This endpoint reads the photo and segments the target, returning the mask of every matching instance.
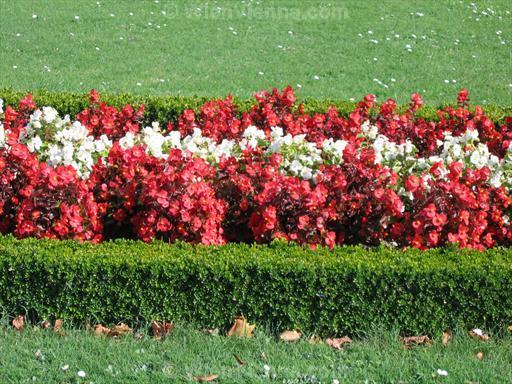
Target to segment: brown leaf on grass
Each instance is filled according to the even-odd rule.
[[[511,326],[507,326],[509,327],[507,328],[509,332],[512,332],[512,325],[509,325]]]
[[[155,339],[159,340],[167,336],[174,328],[174,324],[171,322],[165,322],[152,321],[151,326],[152,332]]]
[[[42,355],[42,353],[40,349],[38,349],[37,351],[36,349],[35,355],[34,353],[36,359],[41,359]]]
[[[352,343],[352,339],[348,337],[344,336],[346,337],[339,338],[335,338],[331,339],[331,338],[326,339],[326,344],[331,347],[335,349],[341,350],[343,348],[344,344],[348,344]]]
[[[246,363],[245,361],[240,358],[240,357],[235,354],[233,354],[233,355],[235,359],[238,363],[238,364],[243,365],[247,364]]]
[[[194,375],[194,380],[198,382],[210,382],[215,380],[220,376],[216,374],[212,374],[214,375],[195,376]]]
[[[313,335],[309,338],[308,343],[311,344],[322,344],[325,342],[317,335]]]
[[[20,331],[24,329],[25,319],[23,315],[20,315],[13,319],[12,324],[15,329],[15,330]]]
[[[203,329],[203,332],[209,335],[214,336],[218,336],[219,334],[219,329],[217,328],[212,328],[214,329],[205,328],[207,329]]]
[[[470,331],[469,330],[469,335],[474,338],[482,341],[486,341],[490,339],[489,335],[485,334],[481,329],[476,328]]]
[[[233,325],[230,329],[227,334],[228,337],[234,336],[241,337],[252,337],[254,332],[255,326],[248,323],[244,316],[240,316],[235,318],[235,321]]]
[[[415,345],[421,345],[430,346],[432,345],[432,341],[428,336],[424,335],[420,336],[402,337],[400,339],[403,344],[404,344],[405,348],[409,348]]]
[[[136,332],[134,335],[134,340],[139,340],[143,339],[144,335],[140,332]]]
[[[132,333],[132,329],[127,325],[123,323],[119,323],[121,324],[115,326],[111,328],[109,333],[108,336],[111,337],[118,337],[126,335]]]
[[[265,352],[261,352],[260,355],[260,359],[265,360],[266,360],[266,356]]]
[[[98,336],[104,335],[108,335],[110,331],[110,328],[104,327],[103,325],[99,324],[95,326],[94,331],[95,335]]]
[[[292,331],[285,331],[280,334],[280,340],[287,342],[293,342],[297,341],[301,338],[302,334],[299,332],[294,330]]]
[[[450,341],[452,338],[452,332],[450,330],[446,330],[443,332],[442,339],[442,344],[446,346]]]
[[[53,330],[54,328],[54,332],[58,333],[62,333],[62,326],[63,320],[61,319],[56,319],[54,325]]]
[[[484,355],[483,352],[479,352],[475,354],[475,356],[478,360],[482,361],[484,359]]]
[[[43,329],[48,329],[51,325],[51,323],[47,320],[45,320],[40,323],[40,327]]]

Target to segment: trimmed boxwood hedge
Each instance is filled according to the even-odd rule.
[[[170,245],[159,242],[149,244],[133,241],[108,242],[98,245],[48,240],[16,240],[9,236],[0,238],[0,305],[5,315],[26,314],[31,321],[63,317],[67,323],[110,323],[124,321],[134,325],[157,319],[191,322],[202,327],[228,326],[235,315],[244,314],[251,322],[277,330],[296,328],[325,335],[353,334],[379,327],[398,328],[404,333],[436,333],[446,328],[469,327],[494,327],[512,324],[512,249],[496,249],[480,252],[445,248],[426,251],[355,247],[315,250],[276,242],[266,246],[231,244],[224,246],[196,246],[180,243]]]
[[[145,104],[145,123],[149,124],[154,121],[165,123],[176,120],[177,116],[185,109],[197,110],[205,102],[214,98],[198,97],[168,96],[151,96],[128,94],[105,94],[101,93],[101,100],[110,105],[120,108],[127,104],[131,104],[135,106]],[[41,90],[31,91],[38,106],[51,106],[58,110],[61,115],[68,114],[73,117],[80,111],[88,106],[88,97],[87,93],[52,92]],[[346,117],[352,112],[356,103],[330,99],[302,99],[306,113],[325,113],[330,106],[336,106],[341,115]],[[506,116],[512,116],[512,105],[501,106],[497,105],[487,105],[483,108],[488,117],[498,124],[502,123]],[[29,92],[6,89],[0,89],[0,98],[4,100],[4,105],[17,105]],[[437,111],[445,106],[425,106],[418,112],[418,116],[430,121],[438,120]],[[234,102],[238,105],[240,111],[247,111],[254,104],[254,100],[243,100],[234,98]],[[401,106],[399,110],[405,110],[407,106]]]

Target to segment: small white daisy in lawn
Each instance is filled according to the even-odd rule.
[[[110,14],[111,17],[115,17],[115,14],[113,13]]]
[[[297,86],[297,88],[302,88],[302,85],[298,83]],[[512,86],[512,84],[509,85]]]
[[[396,79],[395,78],[391,78],[390,81],[392,82],[396,82]]]
[[[80,16],[77,15],[73,18],[76,20],[80,20]]]
[[[498,36],[502,34],[502,31],[500,30],[498,31],[496,31],[496,35],[498,35]]]
[[[12,66],[13,69],[17,69],[17,66],[15,65]]]
[[[316,80],[319,80],[321,78],[317,75],[316,74],[313,78]]]
[[[377,61],[379,60],[375,57],[374,56],[373,61]]]
[[[472,58],[476,58],[477,56],[473,54],[472,57]]]
[[[511,83],[509,84],[507,85],[512,88],[512,83]]]
[[[17,33],[16,36],[19,37],[22,35],[19,33]]]
[[[424,13],[418,12],[415,14],[419,17],[423,17],[424,15]]]
[[[418,37],[414,34],[412,34],[411,37],[415,39]]]
[[[277,48],[281,49],[284,47],[282,45],[278,45]]]
[[[39,17],[35,14],[33,14],[32,17],[33,19],[37,19]]]
[[[267,373],[271,370],[270,366],[265,364],[263,367],[263,368],[265,372],[266,373]]]
[[[124,37],[121,36],[119,39],[122,40],[124,40]]]
[[[166,15],[166,11],[162,10],[161,13],[162,15]]]
[[[332,384],[340,384],[339,380],[335,379],[333,379]]]
[[[77,375],[82,378],[84,378],[86,376],[86,372],[82,370],[81,370],[77,372]]]
[[[349,101],[353,102],[354,100],[355,102],[355,98],[351,98],[353,97],[349,98]]]
[[[129,16],[133,16],[134,15],[133,12],[129,12]]]
[[[74,36],[75,34],[72,32],[70,32],[70,36]]]
[[[375,44],[378,44],[379,42],[379,41],[375,39],[372,39],[369,41]]]
[[[451,82],[447,79],[445,79],[444,82],[445,84],[449,84]]]
[[[384,21],[384,17],[380,17],[380,20],[383,21]]]
[[[362,33],[358,33],[359,38],[360,37],[363,37],[363,34]]]
[[[99,6],[100,6],[100,2],[98,1],[95,3]]]
[[[260,75],[264,75],[264,72],[260,71],[257,73]]]
[[[234,35],[237,35],[237,31],[232,31],[233,36]]]
[[[229,27],[228,30],[232,31],[235,29],[233,27]]]
[[[448,376],[448,372],[445,370],[441,369],[437,369],[437,374],[440,376]]]
[[[399,34],[395,34],[394,37],[396,38],[400,38],[400,35]]]
[[[289,35],[293,35],[295,33],[293,31],[289,30],[288,33]]]
[[[386,41],[390,41],[392,39],[390,37],[386,37]]]
[[[61,366],[61,370],[63,371],[67,371],[69,369],[69,365],[68,364],[64,364],[66,365]]]
[[[411,49],[411,45],[410,44],[406,44],[408,45],[405,45],[406,50],[407,49]]]
[[[95,47],[95,50],[98,51],[101,49],[99,47]]]
[[[457,80],[453,79],[452,82],[452,83],[456,84],[454,83],[457,83]]]
[[[137,86],[141,86],[142,84],[139,82],[136,83]]]

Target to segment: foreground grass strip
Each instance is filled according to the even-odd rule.
[[[290,343],[280,341],[269,333],[258,331],[252,339],[210,336],[189,327],[179,326],[162,342],[145,335],[139,341],[130,336],[117,339],[98,337],[87,331],[67,329],[63,337],[51,331],[31,327],[19,332],[0,327],[0,382],[5,383],[37,382],[42,383],[87,383],[104,384],[194,382],[194,377],[220,376],[213,382],[224,383],[260,383],[273,382],[294,384],[346,382],[355,383],[361,382],[392,383],[401,382],[450,383],[503,383],[512,381],[512,361],[509,354],[512,349],[512,337],[507,335],[484,342],[472,339],[464,332],[456,332],[452,341],[444,347],[438,334],[432,346],[404,349],[395,332],[375,332],[346,346],[341,350],[332,349],[325,344],[310,344],[306,340]],[[244,365],[239,364],[234,355],[244,360]]]
[[[509,326],[512,315],[512,249],[494,249],[482,252],[446,248],[427,251],[356,247],[315,250],[276,242],[267,246],[232,244],[224,246],[195,246],[179,243],[170,245],[159,242],[148,244],[132,241],[107,242],[100,245],[41,240],[16,240],[11,237],[0,237],[0,306],[5,314],[13,317],[24,313],[29,321],[64,319],[66,323],[116,323],[121,321],[133,327],[139,323],[155,320],[182,321],[210,329],[230,326],[236,316],[243,315],[252,324],[271,326],[279,331],[294,330],[319,334],[324,337],[350,336],[377,326],[396,327],[408,335],[429,334],[459,327],[489,329]]]

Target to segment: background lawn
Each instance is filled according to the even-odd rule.
[[[421,92],[430,104],[454,100],[458,89],[467,86],[476,102],[510,104],[512,97],[512,5],[509,0],[468,1],[464,0],[389,0],[385,1],[335,0],[240,0],[179,0],[175,1],[161,0],[44,0],[0,0],[0,86],[24,90],[46,88],[50,90],[87,91],[92,88],[112,92],[127,91],[143,94],[167,94],[223,96],[229,93],[248,98],[255,91],[276,86],[294,85],[301,97],[357,99],[370,92],[377,94],[380,99],[391,97],[407,102],[412,92]]]
[[[416,347],[410,350],[405,350],[394,332],[380,332],[354,343],[339,352],[325,345],[310,345],[306,340],[293,345],[280,342],[266,333],[257,333],[255,339],[240,339],[206,335],[199,331],[179,326],[165,341],[157,342],[147,336],[138,341],[128,336],[119,340],[97,337],[85,331],[67,331],[65,336],[56,335],[51,331],[28,329],[20,333],[4,327],[0,329],[0,382],[5,383],[84,383],[107,384],[192,382],[195,375],[219,374],[218,383],[242,383],[331,384],[335,378],[341,383],[507,383],[512,382],[512,338],[507,336],[485,342],[474,340],[460,332],[448,346],[443,346],[440,339],[435,339],[433,347]],[[437,376],[437,369],[447,370],[448,376]],[[480,351],[485,356],[481,362],[474,356]],[[234,353],[246,363],[241,366],[234,358]],[[87,374],[83,380],[77,374],[80,369]]]

